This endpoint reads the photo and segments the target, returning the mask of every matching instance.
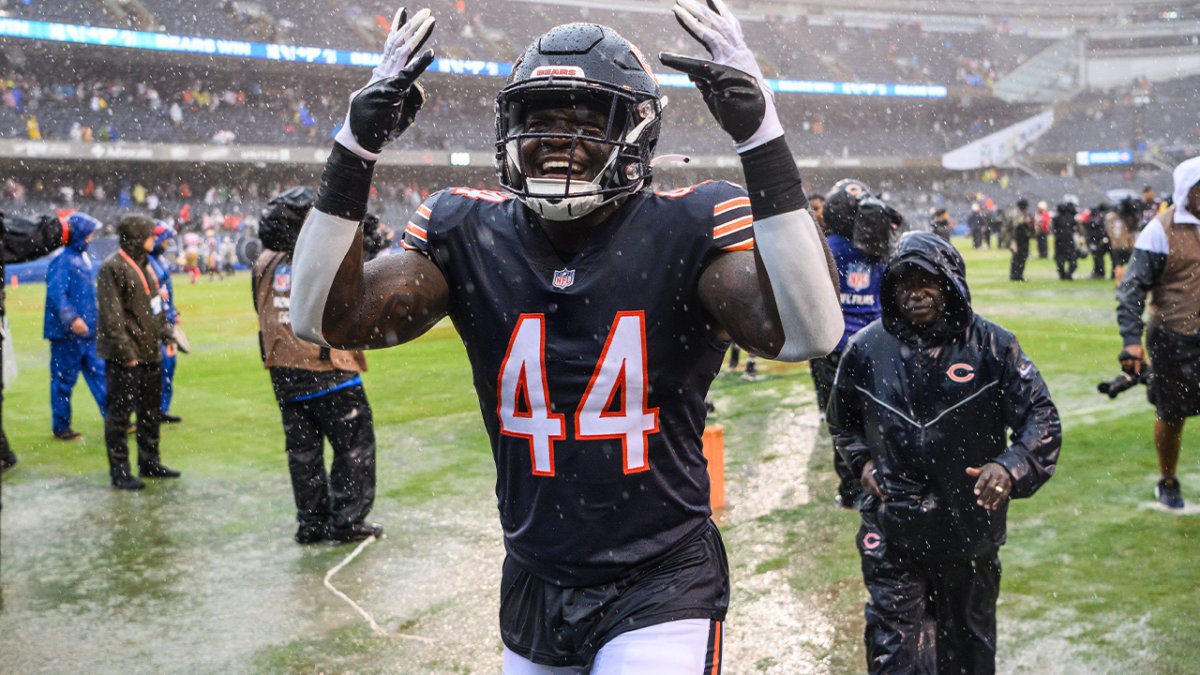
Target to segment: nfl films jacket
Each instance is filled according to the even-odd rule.
[[[154,221],[142,216],[127,216],[119,223],[120,249],[107,258],[101,266],[97,281],[97,296],[99,308],[99,323],[97,339],[97,353],[102,358],[123,363],[135,360],[141,363],[159,363],[161,359],[160,343],[174,341],[173,334],[167,322],[157,277],[149,263],[148,253],[142,246],[144,240],[153,234]]]
[[[916,554],[975,557],[992,552],[1004,542],[1006,508],[990,512],[975,503],[974,480],[964,470],[991,462],[1000,463],[1013,478],[1012,498],[1029,497],[1052,476],[1062,440],[1059,417],[1043,378],[1010,332],[972,313],[963,260],[951,245],[928,233],[904,236],[888,268],[912,263],[942,277],[947,303],[943,320],[919,333],[903,319],[895,300],[894,274],[885,276],[882,291],[882,316],[851,339],[841,361],[827,416],[837,449],[857,476],[872,458],[885,502],[868,497],[861,506],[865,517],[874,517],[885,539],[895,547]]]

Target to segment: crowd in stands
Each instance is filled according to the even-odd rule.
[[[324,145],[341,122],[345,104],[343,93],[356,85],[312,76],[284,83],[267,79],[242,81],[230,76],[218,81],[187,73],[172,79],[143,78],[130,73],[59,78],[13,69],[0,76],[0,137],[69,140],[88,142],[132,141],[211,144]],[[780,111],[802,155],[833,157],[893,155],[899,147],[909,156],[938,155],[1019,119],[1027,113],[1020,107],[977,106],[973,109],[960,108],[952,101],[889,101],[788,95],[779,97]],[[418,124],[396,146],[402,149],[419,149],[488,151],[493,141],[492,99],[499,83],[488,78],[429,77],[430,98]],[[665,153],[718,154],[729,152],[728,141],[713,124],[697,93],[687,90],[668,90],[670,100],[660,146]]]
[[[1035,152],[1061,152],[1072,153],[1082,150],[1134,149],[1136,101],[1141,97],[1148,97],[1148,104],[1144,108],[1144,138],[1150,146],[1162,148],[1200,148],[1200,116],[1196,115],[1197,94],[1200,90],[1200,75],[1155,84],[1143,80],[1109,91],[1093,91],[1082,94],[1070,103],[1065,117],[1035,145]]]
[[[227,73],[178,69],[169,74],[122,71],[60,75],[11,66],[0,74],[0,138],[56,139],[89,142],[130,141],[204,144],[325,145],[343,119],[346,92],[357,86],[361,71],[342,69],[303,72],[303,77],[283,80],[247,70]],[[799,155],[812,157],[907,156],[939,155],[1036,113],[1035,109],[983,99],[965,102],[953,98],[936,100],[864,99],[828,96],[780,95],[779,109]],[[493,79],[443,75],[427,77],[430,100],[418,123],[396,146],[402,149],[490,151],[493,138],[492,99],[500,83]],[[1032,147],[1035,154],[1073,154],[1080,150],[1133,149],[1134,87],[1114,91],[1085,93],[1065,107],[1065,116]],[[1144,148],[1193,148],[1200,145],[1200,123],[1194,113],[1200,76],[1152,86],[1152,104],[1144,108]],[[708,120],[707,111],[694,90],[666,90],[670,99],[660,147],[664,153],[715,154],[728,152],[728,142]]]
[[[792,15],[744,21],[748,41],[761,46],[759,57],[768,76],[795,79],[827,79],[872,82],[906,82],[986,86],[1027,57],[1051,42],[995,30],[963,35],[923,30],[921,26],[893,26],[883,29],[842,26],[809,25],[805,18]],[[308,0],[299,4],[245,0],[193,3],[182,0],[140,0],[150,16],[101,11],[100,0],[82,0],[70,3],[8,0],[9,12],[24,18],[167,32],[172,34],[297,44],[318,47],[373,51],[381,47],[393,7],[373,0]],[[661,30],[663,23],[674,23],[669,14],[608,11],[585,7],[519,3],[502,0],[432,0],[429,4],[439,22],[434,45],[442,56],[511,62],[529,41],[550,24],[593,20],[611,25],[650,55],[665,48],[678,51],[688,48],[674,32]]]

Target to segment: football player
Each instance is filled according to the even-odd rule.
[[[708,479],[701,444],[707,392],[731,340],[764,357],[795,361],[826,354],[842,335],[842,321],[827,249],[807,210],[802,184],[767,87],[736,20],[720,1],[679,0],[673,10],[680,23],[709,50],[709,60],[663,53],[662,62],[688,74],[741,155],[748,189],[716,181],[659,194],[649,189],[664,100],[645,58],[619,34],[600,25],[573,24],[552,28],[524,52],[496,101],[496,148],[501,191],[455,188],[434,194],[420,207],[406,227],[403,253],[362,264],[359,223],[364,216],[374,163],[386,143],[411,125],[426,96],[416,79],[434,59],[422,49],[435,23],[428,10],[399,12],[371,83],[354,94],[323,174],[320,191],[295,248],[292,305],[293,330],[305,339],[340,348],[379,348],[414,340],[448,314],[465,344],[497,468],[497,499],[505,540],[500,615],[506,674],[651,672],[670,675],[719,672],[722,623],[730,596],[727,562],[719,533],[710,518]]]

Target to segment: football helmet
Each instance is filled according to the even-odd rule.
[[[638,49],[610,28],[594,24],[577,23],[557,26],[538,38],[514,64],[508,83],[496,97],[496,160],[500,185],[541,216],[549,220],[561,221],[579,218],[608,203],[627,197],[651,183],[651,164],[660,132],[663,101],[658,83]],[[569,172],[565,179],[533,178],[521,152],[522,143],[539,138],[570,140],[568,151],[573,157],[581,140],[608,148],[607,161],[592,180],[572,179]],[[607,127],[602,136],[573,133],[527,131],[526,121],[532,110],[580,106],[607,116]]]
[[[858,179],[847,178],[837,182],[826,196],[823,211],[823,216],[826,228],[829,233],[851,238],[853,234],[854,223],[857,216],[860,201],[872,194],[870,187]]]

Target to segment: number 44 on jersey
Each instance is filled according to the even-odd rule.
[[[648,374],[644,311],[617,312],[597,365],[581,400],[575,410],[574,428],[576,440],[621,439],[623,452],[623,469],[626,474],[649,470],[648,435],[658,432],[658,410],[648,408]],[[552,411],[545,365],[545,314],[522,314],[516,323],[498,378],[498,417],[502,434],[529,440],[533,475],[555,476],[554,442],[566,439],[565,416]]]

